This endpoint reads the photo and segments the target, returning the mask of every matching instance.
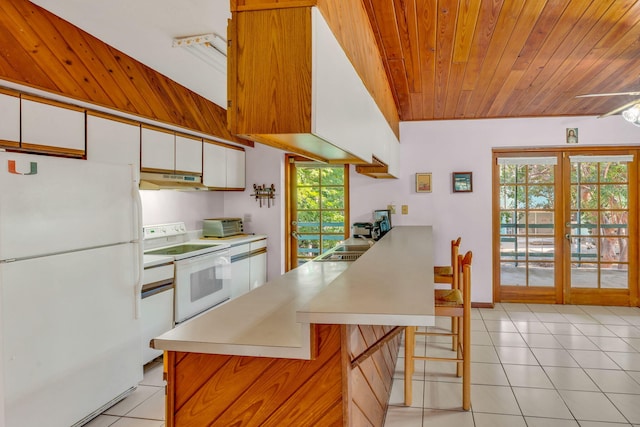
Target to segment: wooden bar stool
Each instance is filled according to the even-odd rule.
[[[453,362],[457,364],[456,375],[462,378],[462,406],[463,410],[469,410],[471,405],[470,398],[470,369],[471,361],[470,357],[471,317],[471,268],[472,252],[468,251],[464,256],[458,255],[458,267],[460,272],[459,281],[459,288],[449,289],[435,289],[435,315],[450,317],[457,323],[457,332],[418,332],[415,326],[405,327],[405,371],[404,375],[405,397],[405,405],[410,406],[412,401],[412,379],[415,360],[425,360]],[[450,336],[455,334],[457,338],[456,357],[441,357],[415,356],[415,335],[442,336]]]
[[[461,241],[461,236],[456,239],[451,241],[451,266],[434,266],[434,283],[440,283],[453,284],[455,267],[456,267]]]
[[[434,266],[434,283],[446,284],[450,284],[452,289],[458,288],[458,271],[459,273],[458,260],[459,250],[461,242],[461,237],[451,241],[451,266]],[[453,318],[451,323],[452,339],[451,347],[454,352],[458,346],[457,339],[457,323]]]

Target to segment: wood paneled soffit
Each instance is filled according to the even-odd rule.
[[[233,12],[270,9],[317,6],[361,79],[386,119],[394,133],[399,137],[399,118],[398,111],[376,40],[376,36],[373,31],[365,8],[361,0],[243,0],[231,0],[231,8]]]
[[[60,18],[26,0],[3,0],[0,4],[0,78],[9,81],[159,122],[206,134],[252,147],[252,142],[235,137],[227,128],[226,110],[180,85]]]

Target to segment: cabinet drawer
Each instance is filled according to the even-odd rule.
[[[241,255],[239,254],[247,253],[251,251],[251,247],[249,243],[245,243],[247,244],[236,245],[238,246],[232,246],[230,249],[230,254],[232,257],[236,255]]]
[[[144,269],[143,278],[143,284],[149,284],[173,278],[174,276],[174,264],[166,264],[168,265],[163,265]]]
[[[256,249],[266,248],[267,244],[267,240],[265,239],[260,239],[262,240],[255,241],[250,243],[250,250],[253,251],[258,250]]]

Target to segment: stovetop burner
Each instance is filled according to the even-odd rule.
[[[192,252],[215,247],[219,247],[220,245],[193,244],[192,244],[182,244],[178,245],[154,250],[146,251],[145,254],[158,255],[180,255]]]

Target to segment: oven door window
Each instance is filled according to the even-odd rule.
[[[192,272],[190,276],[190,301],[195,302],[210,295],[223,290],[223,277],[216,277],[216,272],[219,266],[211,266],[204,270]]]

